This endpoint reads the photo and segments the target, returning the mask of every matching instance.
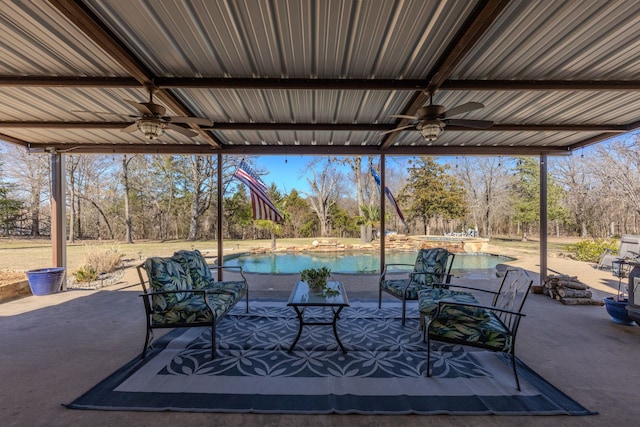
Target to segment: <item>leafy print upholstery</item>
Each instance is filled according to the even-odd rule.
[[[211,280],[207,284],[206,289],[212,291],[219,291],[227,293],[233,296],[234,299],[238,299],[242,297],[247,291],[247,283],[244,281],[226,281],[220,282]]]
[[[196,324],[199,323],[210,324],[216,319],[222,316],[234,304],[235,300],[234,296],[230,294],[211,294],[203,291],[192,293],[190,298],[184,300],[164,310],[156,311],[152,314],[152,322],[154,326],[165,325]]]
[[[490,347],[498,351],[510,352],[512,344],[512,335],[500,319],[495,314],[489,310],[484,310],[485,315],[480,317],[475,316],[471,316],[460,310],[464,305],[452,304],[453,305],[443,304],[442,313],[439,315],[428,324],[428,333],[473,346]]]
[[[174,253],[173,259],[179,262],[191,277],[194,289],[200,290],[216,290],[233,295],[236,300],[241,297],[247,292],[247,283],[244,281],[218,281],[214,278],[208,265],[204,257],[199,250],[190,251],[182,250]]]
[[[419,307],[419,312],[424,315],[430,318],[434,316],[438,308],[439,301],[443,300],[457,303],[462,305],[447,305],[446,310],[440,314],[441,318],[445,316],[450,317],[454,320],[482,321],[489,320],[489,314],[485,309],[463,305],[461,304],[479,304],[474,296],[468,292],[439,288],[425,288],[418,291]]]
[[[411,274],[411,284],[417,286],[431,286],[433,283],[442,282],[446,272],[448,259],[450,254],[448,250],[441,248],[435,248],[431,249],[421,249],[418,253],[413,272],[428,273],[430,274]]]
[[[188,291],[193,290],[193,284],[190,276],[186,274],[181,264],[170,258],[151,257],[145,261],[144,267],[148,274],[149,278],[150,288],[152,292],[170,292],[165,294],[156,294],[152,296],[152,307],[153,311],[163,312],[172,308],[191,296],[189,292],[174,292],[177,291]]]
[[[184,270],[190,275],[194,289],[206,289],[213,278],[211,271],[204,257],[199,250],[188,251],[184,250],[181,250],[174,253],[173,259],[181,264]]]
[[[418,254],[413,271],[410,275],[410,279],[390,279],[381,281],[381,286],[384,290],[401,299],[412,300],[418,300],[418,290],[425,286],[431,286],[435,283],[443,282],[445,279],[445,275],[450,254],[446,249],[438,248],[432,249],[421,249]]]
[[[409,279],[392,279],[390,280],[385,280],[380,284],[386,291],[401,299],[404,298],[407,300],[418,300],[418,289],[414,286],[409,286]],[[402,296],[405,294],[406,289],[406,297]]]

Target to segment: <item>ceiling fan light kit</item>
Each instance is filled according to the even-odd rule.
[[[147,87],[146,88],[149,92],[149,101],[142,103],[124,99],[124,101],[137,110],[138,114],[134,115],[77,110],[77,112],[101,114],[118,115],[137,119],[121,130],[123,132],[132,133],[138,130],[144,134],[144,136],[150,140],[154,140],[163,135],[166,129],[177,132],[188,137],[193,137],[199,134],[193,130],[182,126],[175,125],[176,123],[187,124],[191,124],[199,126],[212,126],[213,122],[206,118],[186,116],[166,116],[166,108],[159,104],[153,103],[153,94],[156,89]]]
[[[443,127],[439,124],[432,123],[430,124],[426,124],[420,127],[419,131],[425,140],[430,142],[434,141],[441,135],[443,131]]]
[[[478,102],[469,102],[455,107],[448,110],[442,105],[433,104],[433,93],[429,94],[430,100],[429,105],[426,105],[417,110],[416,115],[398,114],[400,115],[391,115],[391,117],[412,121],[413,124],[403,125],[391,130],[380,133],[386,134],[413,128],[419,131],[425,140],[429,142],[435,141],[443,132],[446,125],[449,124],[464,127],[483,129],[493,125],[493,121],[483,120],[451,119],[450,117],[461,114],[484,108],[484,105]]]
[[[164,132],[165,127],[165,123],[159,120],[152,118],[142,118],[138,120],[137,125],[138,129],[144,134],[147,139],[153,140],[161,136]]]

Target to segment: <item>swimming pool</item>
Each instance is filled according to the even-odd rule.
[[[298,252],[291,253],[247,254],[236,256],[226,257],[224,265],[233,266],[241,266],[245,272],[271,274],[295,274],[304,269],[325,266],[329,267],[335,273],[380,273],[379,253],[375,252]],[[479,270],[493,269],[498,264],[516,260],[514,258],[486,253],[456,253],[452,270]],[[416,252],[386,252],[385,263],[401,263],[414,264],[416,257]]]

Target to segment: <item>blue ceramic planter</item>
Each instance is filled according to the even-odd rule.
[[[622,301],[618,301],[612,297],[607,297],[603,299],[605,307],[613,322],[624,325],[634,325],[634,321],[629,317],[626,309],[628,302],[626,299]]]
[[[27,271],[26,273],[32,294],[38,296],[47,295],[56,293],[60,290],[65,272],[65,267],[56,267],[54,268],[47,268]]]

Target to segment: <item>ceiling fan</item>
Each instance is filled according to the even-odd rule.
[[[471,128],[484,129],[493,125],[493,121],[481,120],[457,119],[451,119],[450,117],[479,109],[484,108],[484,104],[477,102],[470,102],[456,106],[448,110],[442,105],[434,105],[432,100],[433,94],[430,94],[430,101],[429,105],[423,107],[418,110],[415,116],[407,115],[391,115],[390,117],[412,120],[414,123],[398,127],[388,131],[383,132],[380,134],[387,134],[406,129],[414,128],[419,131],[426,141],[435,141],[444,130],[446,125],[453,125]]]
[[[176,125],[176,123],[189,124],[194,124],[202,126],[212,126],[213,122],[206,118],[182,116],[165,116],[166,110],[164,106],[154,103],[153,98],[154,88],[148,88],[149,92],[149,101],[144,103],[123,99],[138,111],[138,115],[74,110],[76,112],[116,115],[136,120],[120,131],[132,133],[139,129],[148,139],[153,140],[162,135],[166,129],[173,130],[189,137],[194,137],[198,133],[191,129]]]

